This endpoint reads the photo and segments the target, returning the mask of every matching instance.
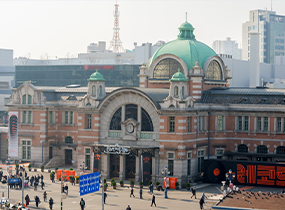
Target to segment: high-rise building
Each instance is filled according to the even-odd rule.
[[[284,41],[285,21],[284,23],[285,16],[277,15],[275,11],[259,10],[253,10],[249,12],[249,22],[243,23],[242,28],[242,60],[249,60],[250,54],[250,33],[259,33],[260,35],[259,56],[260,62],[275,64],[275,57],[284,56]]]
[[[241,49],[238,48],[238,43],[230,38],[228,36],[226,40],[217,40],[213,42],[212,47],[215,52],[223,57],[222,55],[231,55],[232,58],[240,60],[241,58]]]

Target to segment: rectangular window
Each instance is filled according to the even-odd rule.
[[[26,104],[26,95],[27,94],[23,95],[22,100],[22,104]]]
[[[268,130],[268,117],[264,117],[264,121],[263,132],[267,132]]]
[[[257,132],[261,131],[261,117],[257,117],[256,131],[259,131]]]
[[[28,111],[28,122],[27,123],[31,124],[32,122],[32,111]]]
[[[250,117],[246,116],[244,118],[244,131],[248,131],[249,122],[249,118]]]
[[[205,131],[205,123],[204,125],[205,122],[204,121],[205,117],[203,116],[199,116],[199,131],[202,132],[200,131]]]
[[[198,173],[200,173],[204,171],[204,151],[198,151]]]
[[[237,130],[240,131],[242,130],[242,116],[238,116],[237,121]]]
[[[49,124],[53,124],[54,123],[53,120],[54,119],[53,115],[53,111],[49,111]]]
[[[71,111],[70,114],[70,120],[69,124],[73,124],[73,111]]]
[[[85,165],[87,170],[90,170],[90,148],[86,148],[85,151]]]
[[[223,116],[217,116],[217,130],[219,131],[223,131]]]
[[[168,169],[170,172],[169,176],[173,176],[173,173],[174,169],[173,171],[174,167],[174,159],[173,161],[174,157],[174,153],[168,153]]]
[[[275,43],[279,43],[279,39],[275,39]]]
[[[190,132],[191,132],[191,117],[188,117],[187,127],[187,131]]]
[[[191,153],[188,153],[187,156],[188,160],[187,161],[187,175],[190,176],[191,174]]]
[[[22,114],[23,119],[22,117],[22,123],[26,123],[26,111],[23,111],[23,116]]]
[[[169,132],[175,132],[175,117],[169,117]]]
[[[68,111],[65,111],[64,121],[66,125],[67,123],[68,125]]]
[[[31,142],[29,141],[22,141],[22,159],[26,159],[30,160],[31,158],[31,146],[30,148]]]
[[[22,159],[26,159],[26,146],[22,146]]]
[[[277,123],[276,126],[276,132],[281,132],[281,117],[277,117],[276,122]]]
[[[280,39],[280,43],[284,43],[284,39]]]
[[[28,104],[32,104],[32,96],[30,95],[28,95]]]
[[[91,129],[91,114],[87,114],[86,117],[86,121],[87,119],[86,124],[86,129]]]
[[[217,159],[222,159],[222,158],[224,151],[223,149],[216,149],[216,153]]]
[[[8,154],[9,142],[7,138],[6,141],[6,154]]]

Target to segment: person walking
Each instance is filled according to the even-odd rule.
[[[84,210],[85,204],[85,202],[82,197],[80,202],[81,210]]]
[[[68,187],[67,183],[65,187],[64,187],[66,195],[68,195]]]
[[[50,210],[52,210],[53,205],[54,203],[52,197],[50,197],[49,202],[49,206]]]
[[[131,208],[129,204],[126,209],[127,210],[131,210]]]
[[[153,193],[152,199],[151,208],[154,203],[155,207],[156,207],[155,199],[155,195]]]
[[[131,192],[130,197],[132,196],[134,197],[136,196],[132,193],[134,192],[133,188],[131,188]]]
[[[34,184],[34,191],[37,191],[38,182],[35,181]]]
[[[150,186],[150,193],[153,194],[153,182]]]
[[[47,194],[45,190],[43,194],[44,202],[48,201],[47,200]]]
[[[36,194],[35,199],[36,206],[37,208],[40,202],[40,200],[38,196]]]
[[[44,189],[44,185],[45,185],[43,181],[41,181],[41,187],[43,191]]]
[[[29,205],[30,199],[28,195],[28,193],[25,197],[26,205],[27,207]]]
[[[140,188],[140,193],[139,191],[140,197],[140,199],[143,199],[142,195],[143,191],[142,193],[142,188]]]
[[[51,173],[50,177],[51,176],[52,183],[56,182],[54,180],[55,176],[54,173]]]
[[[199,202],[200,206],[200,209],[203,209],[204,200],[202,198],[202,196]]]
[[[104,191],[104,205],[107,197],[107,195]]]
[[[192,194],[191,199],[194,195],[196,200],[196,187],[195,187],[193,188],[192,189]]]

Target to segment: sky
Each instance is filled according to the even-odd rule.
[[[25,56],[39,60],[41,56],[47,54],[51,58],[63,58],[68,56],[77,57],[79,53],[83,53],[87,52],[87,46],[91,43],[98,43],[98,41],[105,41],[108,48],[113,35],[115,0],[99,0],[79,1],[69,0],[53,1],[49,0],[43,1],[39,0],[29,1],[0,0],[0,49],[14,49],[14,57]],[[146,0],[142,1],[136,0],[118,0],[120,15],[119,19],[120,33],[120,38],[125,49],[134,49],[134,41],[140,45],[147,42],[155,44],[158,40],[169,41],[176,39],[179,32],[178,28],[186,19],[186,11],[187,13],[187,21],[193,25],[196,39],[210,46],[216,40],[225,40],[227,36],[238,42],[240,47],[242,42],[242,23],[248,21],[249,17],[249,11],[256,9],[271,9],[271,0],[165,0],[161,1],[157,0]],[[285,15],[285,0],[272,0],[272,5],[273,11],[280,15]]]

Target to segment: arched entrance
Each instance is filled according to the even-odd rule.
[[[67,165],[71,165],[72,163],[72,149],[65,149],[65,164]],[[68,145],[69,144],[73,144],[73,140],[72,137],[68,136],[67,136],[64,141],[64,143]]]
[[[120,156],[116,154],[110,154],[110,177],[113,178],[119,178],[120,166]]]
[[[136,156],[134,155],[126,155],[126,160],[125,173],[126,179],[135,179],[136,165]]]

